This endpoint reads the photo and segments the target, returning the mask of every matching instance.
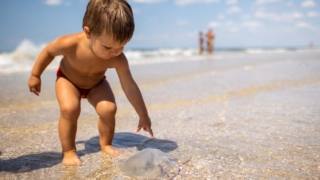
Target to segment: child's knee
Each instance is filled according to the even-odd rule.
[[[113,116],[115,116],[115,115],[117,111],[117,107],[115,103],[111,102],[101,102],[97,105],[96,109],[97,113],[99,116],[101,118],[106,119],[104,118],[109,118]]]
[[[61,105],[60,108],[61,115],[66,118],[77,118],[80,114],[80,105],[74,104],[63,104],[65,105]]]

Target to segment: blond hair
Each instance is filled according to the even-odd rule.
[[[133,34],[134,30],[134,21],[132,9],[126,0],[90,0],[87,6],[85,14],[83,18],[83,27],[88,26],[90,30],[91,34],[98,36],[105,32],[113,36],[114,40],[116,40],[122,43],[123,42],[130,40]]]

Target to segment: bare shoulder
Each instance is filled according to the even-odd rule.
[[[70,49],[74,49],[80,42],[83,36],[82,33],[74,33],[76,34],[71,34],[65,35],[58,37],[54,40],[48,44],[46,48],[49,53],[54,56],[61,55],[65,55]]]
[[[118,70],[130,69],[129,68],[129,66],[128,61],[124,53],[123,53],[117,57],[113,60],[113,66]]]

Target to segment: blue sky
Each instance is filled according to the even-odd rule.
[[[188,48],[193,48],[197,47],[198,31],[206,31],[209,27],[213,28],[216,34],[216,47],[296,47],[307,46],[311,41],[316,45],[320,45],[320,0],[314,0],[204,0],[128,0],[133,8],[135,17],[136,29],[134,37],[128,45],[129,48],[173,48],[177,47]],[[0,51],[9,51],[15,48],[23,39],[27,39],[37,44],[45,43],[60,35],[70,33],[81,31],[81,24],[87,0],[2,0],[0,8],[0,19],[1,25],[0,32]]]

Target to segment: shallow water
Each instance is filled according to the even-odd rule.
[[[299,51],[286,53],[270,53],[254,55],[241,54],[237,57],[213,58],[206,61],[169,63],[164,64],[133,66],[132,71],[143,94],[151,116],[156,139],[150,139],[146,133],[134,134],[138,119],[121,90],[114,71],[108,73],[118,106],[116,133],[113,144],[123,152],[119,158],[111,158],[99,152],[98,135],[96,127],[97,117],[93,109],[87,102],[83,101],[77,136],[77,145],[78,153],[83,163],[80,167],[66,168],[60,164],[60,147],[57,131],[58,110],[54,95],[54,72],[47,72],[44,77],[48,80],[44,82],[43,93],[40,97],[32,96],[25,89],[26,74],[15,74],[0,77],[0,84],[5,85],[0,91],[0,140],[0,176],[5,179],[32,179],[42,177],[53,179],[67,178],[82,179],[92,178],[99,179],[122,179],[155,177],[166,179],[175,179],[220,178],[225,179],[244,178],[317,179],[320,174],[320,51]],[[129,162],[137,156],[143,167],[150,167],[151,176],[146,169],[138,174],[120,166],[124,162]],[[153,160],[156,156],[173,162],[161,171]],[[151,152],[144,154],[147,148],[157,149],[163,153],[155,155]],[[138,167],[139,163],[132,161],[131,167]]]

